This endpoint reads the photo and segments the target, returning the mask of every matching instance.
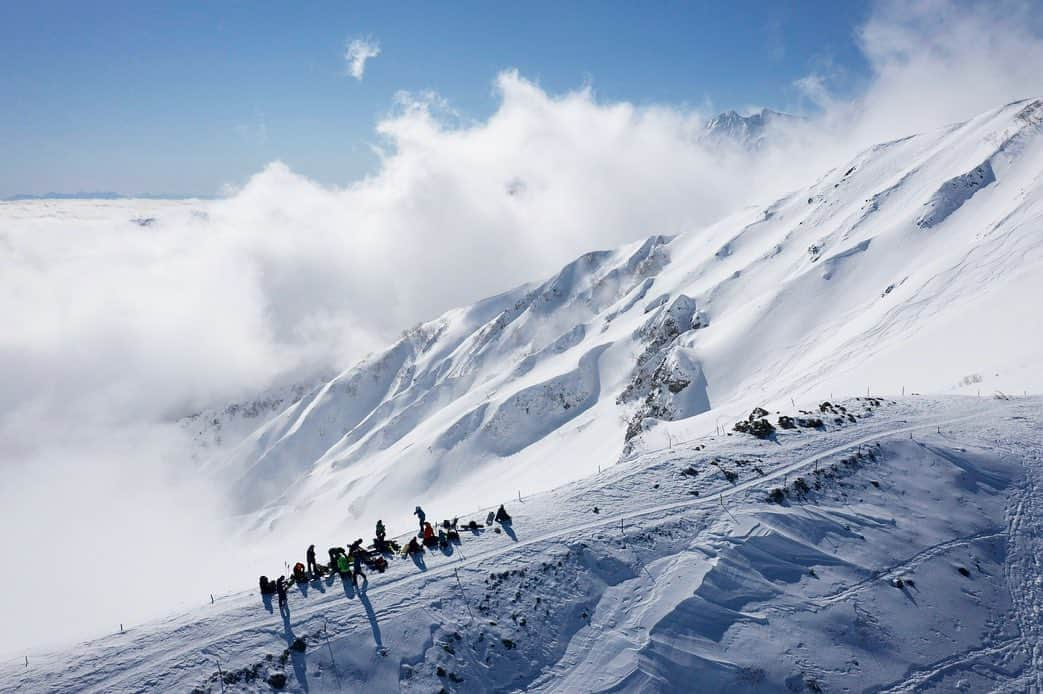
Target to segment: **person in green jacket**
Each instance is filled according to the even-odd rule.
[[[350,564],[346,554],[340,553],[337,558],[337,569],[341,576],[344,577],[350,574]]]

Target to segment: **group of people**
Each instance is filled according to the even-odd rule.
[[[360,538],[351,543],[346,550],[342,547],[332,547],[328,549],[329,562],[325,565],[317,563],[315,545],[310,545],[306,552],[306,564],[298,562],[294,565],[291,579],[281,576],[273,582],[261,575],[259,582],[262,595],[277,594],[281,614],[288,614],[287,590],[291,585],[304,583],[335,572],[343,579],[350,578],[355,589],[359,589],[358,579],[361,575],[364,587],[369,581],[363,567],[374,569],[381,573],[389,566],[384,554],[400,553],[403,557],[424,552],[424,546],[446,548],[452,543],[459,543],[458,518],[443,520],[437,530],[426,519],[426,513],[417,505],[413,513],[418,518],[419,530],[403,547],[393,540],[387,539],[387,530],[382,520],[377,520],[373,545],[369,549],[363,546],[364,541]],[[496,512],[490,511],[486,519],[487,526],[495,522],[510,523],[511,517],[501,504]],[[476,532],[481,526],[472,519],[464,528]]]

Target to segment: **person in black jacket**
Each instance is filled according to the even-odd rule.
[[[498,509],[495,516],[495,521],[502,523],[511,521],[511,516],[507,513],[503,504],[501,504]]]
[[[276,590],[278,597],[279,607],[281,613],[285,612],[287,614],[289,613],[287,599],[287,585],[285,576],[280,576],[276,582]]]
[[[307,566],[307,570],[312,577],[318,577],[318,570],[315,555],[315,547],[313,544],[308,547],[306,556]]]
[[[376,524],[375,533],[375,537],[380,543],[384,543],[386,535],[386,529],[384,525],[382,520],[378,520]]]
[[[362,569],[363,559],[366,551],[358,547],[352,555],[353,563],[352,582],[354,587],[358,590],[358,577],[361,575],[365,583],[368,583],[368,579]]]

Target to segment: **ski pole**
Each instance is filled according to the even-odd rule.
[[[335,673],[337,670],[332,648],[330,644],[327,627],[327,621],[324,617],[323,624],[323,633],[327,643],[331,658],[331,664]]]
[[[738,523],[737,519],[732,514],[727,508],[724,503],[723,498],[723,493],[719,497],[722,508],[732,519],[736,523]]]
[[[219,659],[215,658],[215,663],[216,661],[219,674],[219,679],[221,690],[224,693],[224,684],[223,671],[222,671]]]
[[[474,619],[473,614],[469,605],[465,591],[459,577],[458,570],[454,567],[454,576],[455,576],[463,598],[463,601],[468,612],[471,620],[473,623]]]

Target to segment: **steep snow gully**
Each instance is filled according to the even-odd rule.
[[[513,528],[466,533],[461,545],[418,561],[398,560],[357,592],[339,579],[324,579],[294,589],[290,616],[281,620],[253,593],[224,596],[211,606],[80,646],[66,653],[33,656],[32,667],[5,666],[0,672],[4,689],[113,691],[221,689],[220,663],[226,691],[269,689],[272,675],[284,675],[289,690],[479,691],[820,691],[1029,690],[1040,685],[1039,619],[1043,587],[1038,530],[1043,512],[1043,403],[1040,399],[914,398],[893,402],[872,398],[833,404],[853,417],[815,429],[780,429],[767,441],[747,436],[710,436],[608,468],[604,473],[511,505]],[[305,652],[288,649],[297,638],[304,638]]]

